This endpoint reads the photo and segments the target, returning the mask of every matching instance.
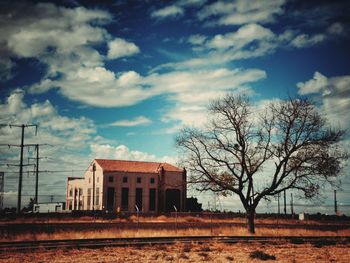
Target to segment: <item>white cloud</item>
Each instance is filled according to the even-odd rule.
[[[187,42],[193,45],[202,45],[204,43],[207,38],[206,36],[197,34],[196,35],[192,35],[188,38]]]
[[[208,22],[209,24],[230,25],[239,25],[251,23],[269,23],[274,22],[275,15],[281,15],[284,11],[282,7],[285,3],[285,0],[274,0],[262,1],[256,0],[252,1],[238,0],[230,2],[222,1],[218,1],[204,7],[198,14],[199,20],[204,20],[213,19]]]
[[[350,84],[350,75],[340,76],[328,78],[320,73],[315,71],[314,78],[303,83],[303,82],[298,83],[297,86],[299,90],[299,94],[304,95],[313,94],[320,95],[320,99],[322,103],[322,108],[326,114],[331,124],[337,127],[341,127],[346,129],[350,129],[350,92],[349,88]]]
[[[306,34],[302,34],[297,36],[291,41],[291,45],[298,48],[301,48],[315,45],[322,42],[326,39],[326,36],[323,34],[316,34],[311,36]]]
[[[139,48],[133,43],[120,38],[117,38],[113,40],[108,42],[108,48],[109,48],[107,56],[110,59],[114,59],[122,57],[130,56],[136,54],[140,52]]]
[[[172,17],[170,18],[180,17],[184,15],[184,11],[182,7],[175,5],[172,5],[156,10],[151,13],[151,17],[159,19],[162,19]]]
[[[145,79],[146,83],[153,86],[156,89],[162,90],[165,86],[168,94],[168,99],[175,103],[174,108],[169,109],[163,116],[162,120],[166,122],[173,121],[177,123],[177,128],[168,129],[167,132],[173,132],[185,125],[200,126],[206,121],[206,107],[208,102],[221,96],[230,91],[241,92],[249,92],[249,84],[265,78],[266,74],[264,71],[255,69],[245,70],[231,70],[223,68],[213,70],[199,70],[194,72],[188,71],[184,71],[172,72],[160,75],[156,74],[152,75]]]
[[[143,79],[136,72],[132,71],[120,73],[119,76],[115,76],[115,73],[102,67],[80,67],[76,72],[68,72],[58,80],[45,79],[38,83],[31,86],[30,91],[34,93],[41,93],[55,87],[59,87],[62,94],[71,99],[86,104],[101,107],[108,107],[133,105],[154,95],[154,91],[151,89],[145,90],[138,84]]]
[[[299,89],[298,93],[302,95],[317,93],[327,87],[328,81],[327,77],[318,72],[315,72],[314,75],[313,79],[306,81],[305,83],[301,82],[297,83],[297,86]]]
[[[13,12],[9,17],[7,23],[0,25],[0,44],[8,50],[0,52],[16,57],[36,58],[40,62],[47,66],[47,72],[39,82],[35,83],[29,87],[31,93],[43,93],[55,88],[63,95],[68,98],[85,104],[104,107],[132,105],[153,95],[143,89],[137,85],[140,77],[136,72],[132,71],[115,73],[105,68],[104,63],[105,56],[101,55],[98,50],[94,48],[95,44],[107,43],[109,47],[107,58],[112,59],[133,55],[139,52],[139,48],[131,42],[118,38],[111,40],[111,36],[107,32],[102,25],[111,21],[112,17],[108,12],[95,9],[91,10],[82,7],[74,8],[59,7],[53,4],[46,3],[34,5],[26,4],[12,6]],[[10,64],[1,63],[9,69]],[[8,78],[8,74],[1,77]],[[19,12],[16,8],[23,11]]]
[[[205,44],[208,48],[221,49],[226,49],[231,47],[235,47],[235,51],[236,50],[240,49],[253,41],[270,41],[276,37],[272,31],[257,24],[249,24],[241,27],[235,32],[222,35],[220,34],[215,36]]]
[[[96,158],[109,159],[127,160],[142,161],[146,161],[167,162],[172,164],[176,164],[177,160],[176,158],[168,156],[158,157],[154,155],[149,153],[136,150],[130,150],[127,146],[123,145],[114,146],[109,144],[98,144],[94,143],[90,145],[92,159]]]
[[[108,124],[108,126],[126,127],[141,126],[148,125],[153,122],[148,118],[143,116],[139,116],[135,118],[130,120],[122,120],[116,121],[112,123]]]
[[[259,57],[274,52],[278,46],[279,42],[278,37],[269,29],[254,23],[241,26],[237,31],[224,34],[219,34],[211,38],[200,35],[195,35],[189,38],[189,42],[193,44],[195,49],[202,52],[198,56],[185,61],[168,63],[157,67],[156,69],[170,68],[177,69],[187,69],[205,67],[216,65],[221,65],[231,61]]]

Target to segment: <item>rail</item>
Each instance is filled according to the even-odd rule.
[[[194,236],[175,236],[173,237],[149,237],[127,238],[109,238],[87,239],[50,240],[23,241],[5,242],[0,242],[0,252],[3,253],[9,251],[17,251],[42,249],[79,248],[96,248],[121,246],[135,246],[158,245],[165,245],[179,243],[207,243],[216,242],[227,243],[250,242],[269,243],[280,242],[282,241],[297,244],[311,243],[322,246],[323,245],[346,244],[350,244],[350,236],[271,236]]]

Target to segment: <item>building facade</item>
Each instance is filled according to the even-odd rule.
[[[67,177],[66,209],[71,210],[93,210],[122,211],[133,212],[137,210],[142,211],[147,213],[152,212],[156,213],[173,211],[176,209],[179,211],[185,211],[186,199],[186,170],[179,168],[167,163],[113,160],[99,159],[95,159],[89,166],[83,177]]]

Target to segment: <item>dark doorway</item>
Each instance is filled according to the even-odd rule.
[[[167,189],[165,195],[165,201],[166,201],[165,206],[165,210],[166,212],[175,211],[174,207],[175,205],[179,212],[181,209],[181,193],[179,189]]]
[[[128,205],[129,189],[127,188],[122,188],[121,204],[122,207],[121,207],[123,211],[127,211],[128,209]]]
[[[141,212],[142,210],[142,193],[143,191],[142,190],[144,189],[140,188],[136,188],[136,203],[135,203],[137,207],[138,207]]]
[[[149,210],[151,211],[155,211],[156,207],[156,189],[152,188],[150,189],[149,190]]]
[[[115,191],[114,187],[108,187],[107,190],[107,209],[108,211],[112,211],[114,210],[115,196]]]

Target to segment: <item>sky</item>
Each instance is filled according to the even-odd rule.
[[[350,1],[246,0],[226,1],[221,0],[133,1],[13,1],[1,0],[0,6],[0,170],[5,172],[4,206],[15,206],[17,197],[19,148],[8,144],[19,145],[22,130],[8,124],[37,124],[39,128],[25,127],[25,144],[39,144],[40,156],[39,201],[64,201],[67,176],[82,176],[92,159],[100,158],[167,162],[176,164],[179,157],[174,138],[183,127],[203,127],[207,119],[207,104],[227,93],[248,95],[255,104],[263,105],[269,101],[294,96],[311,97],[319,109],[335,128],[350,129],[350,31]],[[310,212],[333,213],[333,188],[326,188],[318,200],[309,202],[295,198],[295,212]],[[236,197],[215,197],[210,193],[198,193],[191,188],[189,196],[196,196],[205,208],[209,206],[232,211],[243,210]],[[34,194],[33,158],[35,154],[35,147],[26,147],[24,152],[26,167],[23,182],[23,206]],[[346,168],[337,197],[340,211],[350,216],[350,169]],[[258,212],[277,212],[276,200],[260,204]],[[349,149],[350,139],[349,133],[343,140],[344,149]]]

